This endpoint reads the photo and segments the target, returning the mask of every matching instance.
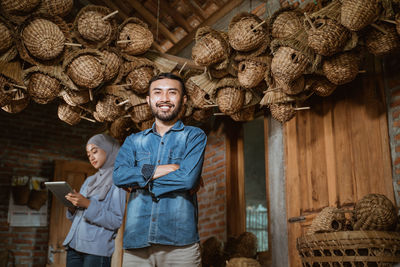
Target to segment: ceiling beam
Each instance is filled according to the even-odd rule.
[[[160,1],[160,11],[162,12],[164,11],[174,19],[176,23],[183,28],[186,32],[190,33],[193,29],[193,28],[183,17],[180,13],[172,9],[167,5],[165,1]]]
[[[201,8],[195,3],[193,3],[189,0],[187,0],[183,2],[186,3],[194,13],[200,17],[203,22],[206,18],[207,18],[205,14]]]

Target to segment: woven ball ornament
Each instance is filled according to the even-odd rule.
[[[343,0],[341,8],[341,24],[347,28],[352,31],[358,31],[362,29],[373,22],[378,16],[380,9],[379,0]]]
[[[74,125],[78,124],[81,120],[81,114],[82,110],[80,108],[71,106],[65,103],[63,103],[58,106],[58,115],[59,119],[65,122],[70,125]]]
[[[124,41],[124,43],[118,43],[117,41],[117,46],[121,48],[122,51],[130,55],[139,55],[145,53],[151,46],[154,40],[153,34],[148,28],[147,24],[146,24],[137,18],[129,18],[121,24],[119,28],[119,32],[118,41]]]
[[[61,85],[60,81],[55,78],[39,72],[36,72],[30,76],[29,82],[27,88],[28,93],[35,102],[41,104],[46,104],[50,102],[56,98],[59,94],[61,90]]]
[[[112,27],[109,21],[101,19],[105,16],[99,12],[93,11],[87,11],[80,16],[77,22],[77,26],[78,30],[82,37],[91,41],[98,42],[103,40],[111,33]]]

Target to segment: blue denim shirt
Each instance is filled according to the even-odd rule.
[[[120,187],[141,187],[131,193],[128,205],[126,224],[124,235],[124,248],[129,249],[146,247],[155,244],[182,246],[198,242],[199,238],[197,226],[198,218],[198,211],[196,194],[190,194],[189,190],[198,185],[202,168],[206,143],[207,139],[205,133],[197,127],[185,126],[181,121],[177,121],[171,129],[162,136],[157,133],[154,124],[152,128],[129,136],[121,147],[115,163],[113,178],[116,185]],[[181,165],[179,169],[157,179],[151,181],[156,165],[175,164]]]

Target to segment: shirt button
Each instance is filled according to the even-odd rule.
[[[160,160],[158,160],[158,163],[160,163]]]
[[[154,218],[152,218],[152,221],[155,222],[157,220]]]
[[[164,145],[164,142],[161,142],[161,145]]]

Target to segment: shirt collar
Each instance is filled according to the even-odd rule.
[[[183,122],[180,120],[178,120],[172,127],[170,130],[174,131],[178,131],[183,130],[184,126]],[[151,128],[148,129],[143,132],[144,135],[146,135],[150,133],[151,132],[155,133],[157,132],[156,130],[156,126],[155,122],[154,122]]]

